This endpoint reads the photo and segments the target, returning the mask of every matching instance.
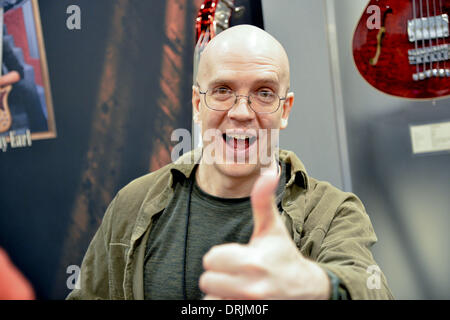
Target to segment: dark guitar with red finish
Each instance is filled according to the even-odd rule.
[[[414,19],[413,1],[415,1],[416,14],[414,18],[441,16],[445,14],[450,15],[450,0],[393,0],[371,0],[367,6],[356,28],[353,39],[353,55],[356,66],[365,80],[375,88],[387,94],[403,98],[418,99],[434,99],[450,95],[450,76],[444,72],[450,68],[450,60],[427,63],[410,64],[408,50],[419,48],[448,44],[450,47],[450,38],[442,36],[431,40],[417,41],[410,42],[408,34],[408,21]],[[373,21],[375,11],[369,7],[374,5],[380,7],[380,14],[381,28],[368,28],[368,21]],[[413,79],[413,75],[418,71],[423,72],[421,80]],[[422,15],[420,15],[420,2],[422,6]],[[430,76],[431,69],[435,72]],[[437,32],[436,25],[433,30]],[[437,72],[441,68],[441,73]]]

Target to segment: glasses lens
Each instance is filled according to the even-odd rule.
[[[236,97],[235,92],[225,87],[219,87],[214,89],[208,90],[205,96],[206,104],[208,107],[214,110],[225,111],[231,109],[234,105],[236,101]],[[274,112],[278,109],[280,101],[278,95],[269,90],[259,90],[259,91],[250,93],[249,98],[250,102],[250,106],[255,112],[260,113],[270,113]]]
[[[220,87],[208,91],[205,97],[207,106],[215,110],[227,110],[233,107],[236,97],[233,91],[227,88]]]
[[[270,113],[275,111],[278,107],[279,101],[279,97],[274,93],[270,91],[266,90],[261,90],[250,94],[251,105],[255,112],[262,113]]]

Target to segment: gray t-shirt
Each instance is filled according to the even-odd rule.
[[[231,199],[215,197],[201,190],[195,181],[195,168],[190,179],[182,179],[176,183],[173,197],[164,211],[154,216],[153,225],[147,244],[144,265],[144,299],[160,299],[177,300],[184,299],[184,291],[186,291],[186,298],[190,300],[202,299],[203,295],[198,285],[199,276],[204,272],[202,264],[202,259],[212,246],[227,243],[236,243],[247,244],[253,231],[253,221],[250,197]],[[281,162],[281,170],[280,181],[276,192],[278,204],[281,200],[287,180],[285,163]],[[187,215],[190,186],[193,182],[190,204],[190,209],[187,238],[186,235]],[[184,265],[185,249],[186,251],[186,273],[184,269]]]

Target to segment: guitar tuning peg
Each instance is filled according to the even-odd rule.
[[[245,7],[243,6],[236,6],[234,5],[234,1],[230,0],[222,0],[222,1],[228,8],[233,10],[233,13],[237,16],[235,17],[239,18],[245,10]]]
[[[233,9],[234,13],[237,18],[241,17],[244,11],[245,11],[245,7],[244,6],[241,6],[237,7],[233,7]]]

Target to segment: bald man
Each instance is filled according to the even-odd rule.
[[[241,25],[226,30],[212,39],[202,54],[192,96],[193,117],[202,130],[203,147],[188,153],[169,165],[133,181],[119,192],[109,206],[100,227],[90,245],[83,261],[77,288],[70,293],[69,299],[383,299],[392,298],[384,276],[376,265],[369,248],[377,241],[370,220],[360,200],[353,194],[340,191],[328,184],[308,176],[303,165],[294,153],[278,148],[278,131],[287,127],[295,96],[289,90],[289,62],[285,51],[279,42],[266,32],[253,26]]]

